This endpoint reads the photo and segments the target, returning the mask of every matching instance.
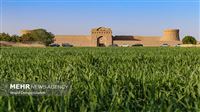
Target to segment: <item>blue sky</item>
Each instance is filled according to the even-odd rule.
[[[200,37],[200,25],[199,21],[200,21],[199,15],[200,15],[199,0],[122,0],[58,0],[1,0],[1,32],[6,32],[12,34],[19,34],[20,29],[28,29],[43,28],[55,34],[60,34],[83,35],[81,34],[89,35],[91,28],[102,26],[108,27],[112,28],[114,35],[124,35],[161,36],[164,29],[175,28],[179,28],[181,32],[181,37],[188,35],[195,36],[198,40]]]

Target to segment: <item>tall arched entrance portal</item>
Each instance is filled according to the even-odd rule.
[[[102,47],[112,45],[112,30],[110,28],[100,27],[98,28],[92,29],[91,34],[91,40],[92,46]]]
[[[105,47],[105,40],[103,36],[101,36],[97,38],[97,46],[100,47]]]

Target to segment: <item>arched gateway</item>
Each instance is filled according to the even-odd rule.
[[[91,34],[91,39],[92,43],[91,41],[92,46],[99,46],[99,47],[112,45],[113,41],[112,43],[112,30],[110,28],[100,27],[98,28],[92,29]]]

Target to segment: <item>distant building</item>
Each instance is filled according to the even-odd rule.
[[[119,36],[114,36],[112,35],[112,31],[110,28],[100,27],[99,28],[95,28],[91,30],[91,35],[56,35],[55,37],[55,41],[54,43],[62,44],[63,43],[68,43],[74,46],[90,47],[107,46],[111,45],[116,44],[120,46],[123,45],[127,45],[142,44],[145,46],[159,46],[163,44],[168,44],[172,46],[183,43],[180,40],[179,34],[179,30],[177,29],[173,29],[165,30],[162,37],[156,36]],[[22,33],[20,34],[25,34],[31,32],[31,30],[24,30],[20,32]]]

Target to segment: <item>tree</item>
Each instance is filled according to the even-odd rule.
[[[20,37],[17,35],[13,35],[9,38],[11,38],[10,41],[15,42],[19,42],[20,41]]]
[[[10,35],[6,33],[0,33],[0,41],[10,41],[11,39]]]
[[[35,41],[43,43],[46,45],[48,45],[52,43],[53,43],[54,39],[54,35],[50,32],[45,31],[47,30],[41,29],[34,29],[36,30],[32,30],[30,33],[22,35],[21,39],[19,39],[23,42],[29,42],[27,41],[31,42]]]
[[[185,44],[197,44],[197,41],[194,37],[190,36],[185,36],[182,41],[184,45]]]
[[[0,33],[0,41],[4,41],[15,42],[19,42],[20,37],[16,35],[12,35],[11,37],[8,33]]]
[[[28,34],[25,34],[20,37],[20,42],[26,43],[27,42],[28,42],[37,41],[33,39],[33,34],[32,36],[29,32]]]

